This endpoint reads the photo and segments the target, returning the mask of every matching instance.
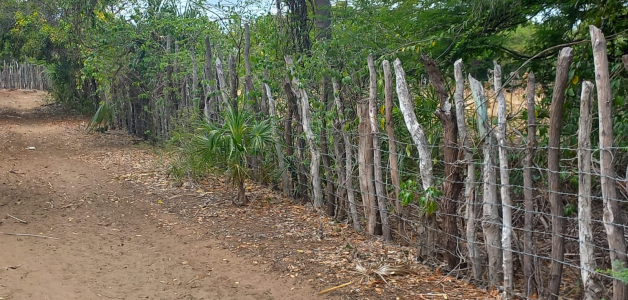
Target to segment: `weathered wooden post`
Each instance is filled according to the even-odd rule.
[[[300,108],[302,119],[302,125],[309,147],[311,156],[310,169],[310,173],[312,180],[312,184],[314,203],[314,207],[319,208],[323,207],[322,191],[320,175],[320,153],[315,144],[315,138],[310,125],[310,107],[307,93],[301,86],[301,84],[294,69],[294,64],[292,58],[286,54],[285,59],[288,69],[292,76],[292,89],[299,100]]]
[[[595,247],[592,224],[591,189],[591,140],[592,116],[593,84],[588,81],[584,81],[582,85],[578,137],[578,168],[579,174],[578,197],[578,214],[579,236],[580,261],[582,285],[584,292],[583,300],[595,300],[600,298],[599,292],[600,288],[594,276],[596,268],[596,264],[594,255]]]
[[[402,239],[402,244],[407,245],[407,236],[405,230],[405,224],[403,210],[403,206],[399,198],[400,188],[400,178],[396,143],[397,143],[394,132],[393,105],[393,82],[390,64],[388,60],[384,60],[382,63],[384,73],[385,97],[385,107],[386,129],[388,138],[389,152],[389,159],[391,182],[394,189],[394,196],[395,212],[397,216],[397,230]]]
[[[504,96],[502,84],[502,76],[501,67],[494,60],[494,87],[497,94],[498,110],[498,130],[496,134],[499,146],[500,180],[500,191],[502,202],[502,220],[503,224],[502,229],[503,263],[504,281],[504,289],[503,298],[507,299],[511,299],[513,288],[513,264],[512,241],[512,204],[510,196],[509,177],[509,168],[507,154],[507,140],[506,131],[507,127],[506,110],[506,100]]]
[[[612,93],[610,82],[606,44],[606,40],[600,29],[591,24],[590,31],[594,61],[596,83],[598,99],[599,123],[599,135],[601,184],[604,209],[603,219],[608,239],[610,256],[613,271],[617,271],[621,267],[627,267],[626,246],[624,235],[624,221],[621,215],[621,210],[617,196],[613,156],[613,142]],[[627,287],[620,279],[614,279],[613,284],[613,300],[628,299],[628,292]]]
[[[475,178],[476,171],[472,151],[470,147],[470,137],[467,131],[465,114],[464,91],[464,78],[462,68],[463,67],[462,60],[457,60],[454,64],[455,87],[454,98],[456,109],[456,119],[458,128],[459,144],[464,154],[464,160],[467,165],[467,177],[465,181],[466,213],[466,231],[467,247],[473,275],[476,280],[481,280],[482,274],[482,264],[479,250],[477,244],[475,225],[476,219],[475,189],[476,185]]]
[[[502,280],[502,248],[500,234],[500,227],[501,221],[499,215],[499,204],[497,200],[497,196],[495,163],[495,146],[494,135],[488,119],[486,100],[483,87],[481,83],[469,74],[468,78],[474,100],[477,113],[477,119],[478,131],[484,142],[483,153],[484,157],[483,178],[483,215],[482,226],[488,259],[488,272],[489,284],[494,287],[500,287]]]
[[[370,76],[369,103],[369,117],[371,132],[373,139],[373,156],[374,182],[378,208],[382,226],[382,233],[385,241],[391,240],[391,232],[388,214],[388,210],[383,182],[383,177],[381,165],[381,146],[379,138],[379,131],[377,119],[377,113],[378,109],[377,100],[377,75],[373,55],[369,54],[367,61]]]
[[[345,123],[344,112],[344,108],[340,99],[339,94],[340,92],[339,85],[336,78],[332,78],[332,83],[334,99],[337,110],[337,117],[340,123],[342,139],[344,143],[345,153],[345,174],[343,182],[344,182],[347,194],[347,199],[349,203],[349,212],[352,220],[353,226],[356,231],[361,231],[355,198],[353,187],[352,174],[353,174],[352,147],[347,134],[343,127]]]
[[[533,231],[534,223],[533,224],[534,212],[533,183],[531,171],[533,167],[534,153],[536,145],[536,133],[535,100],[535,94],[536,90],[535,83],[535,75],[531,70],[527,77],[527,89],[526,93],[527,107],[527,137],[526,156],[524,162],[523,177],[524,191],[523,189],[524,199],[524,229],[523,233],[524,239],[524,256],[523,260],[524,286],[525,296],[533,296],[535,292],[534,267],[534,262],[535,254],[533,237],[534,237]]]
[[[396,59],[393,64],[396,76],[396,89],[399,99],[400,109],[403,115],[405,123],[418,150],[419,154],[419,171],[421,176],[422,186],[425,191],[434,186],[434,181],[432,169],[432,162],[430,150],[423,128],[418,122],[414,110],[411,96],[409,92],[403,68],[399,59]],[[419,255],[423,255],[428,253],[431,246],[432,241],[431,237],[433,229],[426,229],[427,233],[427,243],[424,239],[419,241]]]
[[[572,48],[568,47],[561,49],[558,58],[556,77],[552,98],[552,103],[550,109],[550,121],[548,151],[548,168],[549,196],[550,208],[552,216],[552,241],[551,254],[550,277],[548,285],[547,298],[553,300],[557,300],[559,296],[563,268],[564,252],[563,221],[564,208],[560,196],[560,168],[559,164],[560,156],[560,139],[563,120],[563,111],[564,95],[569,78],[569,69],[573,56]]]

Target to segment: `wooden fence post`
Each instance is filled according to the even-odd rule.
[[[254,112],[260,112],[259,106],[256,100],[253,96],[253,90],[254,88],[252,78],[252,74],[250,60],[250,33],[249,24],[245,22],[244,26],[245,30],[245,41],[244,56],[245,70],[244,93],[244,99],[248,102],[252,101],[252,107]],[[250,103],[245,103],[246,108]]]
[[[562,277],[564,254],[563,219],[564,209],[560,195],[560,170],[559,166],[560,154],[560,140],[563,117],[563,111],[564,95],[569,78],[569,69],[573,56],[572,48],[568,47],[561,49],[558,58],[556,77],[552,98],[552,103],[550,109],[550,121],[548,151],[548,168],[549,196],[550,208],[552,216],[552,241],[551,254],[550,277],[546,298],[553,300],[557,300],[559,296]]]
[[[443,153],[444,171],[444,180],[442,190],[442,196],[438,200],[440,208],[442,221],[441,226],[443,233],[441,244],[445,250],[444,255],[450,269],[456,268],[459,262],[459,258],[457,255],[458,239],[459,235],[457,224],[458,212],[458,202],[463,186],[459,167],[456,165],[458,160],[459,150],[457,141],[458,137],[458,130],[456,120],[456,116],[453,110],[450,101],[449,92],[445,85],[445,80],[440,70],[434,61],[428,55],[422,54],[421,60],[428,74],[431,85],[433,86],[440,103],[439,107],[434,112],[443,127],[442,149]]]
[[[396,88],[399,99],[400,109],[403,115],[406,126],[410,132],[411,136],[417,147],[419,154],[419,163],[423,189],[426,190],[433,186],[434,180],[432,170],[432,161],[429,146],[422,126],[418,123],[412,103],[412,99],[409,92],[405,77],[405,73],[399,59],[396,59],[393,64],[396,76]]]
[[[500,178],[500,191],[502,202],[502,219],[503,223],[502,230],[502,238],[503,256],[504,287],[503,299],[511,299],[511,294],[513,291],[513,263],[512,240],[512,204],[510,196],[509,177],[509,167],[507,153],[507,137],[506,100],[504,96],[502,84],[502,76],[501,67],[494,60],[494,87],[497,94],[498,110],[498,130],[496,134],[499,146]]]
[[[344,113],[344,109],[341,101],[339,95],[340,92],[339,85],[336,78],[332,78],[333,95],[337,110],[337,117],[340,123],[341,133],[344,144],[345,152],[345,176],[343,181],[345,185],[347,194],[347,199],[349,203],[349,211],[352,221],[354,229],[359,232],[362,230],[359,222],[352,181],[353,168],[352,155],[352,147],[347,134],[343,127],[345,123]]]
[[[190,53],[190,57],[192,62],[192,85],[190,89],[191,97],[194,101],[198,101],[199,99],[197,91],[198,85],[198,68],[197,61],[195,55],[194,48],[193,46],[189,48]],[[209,113],[206,109],[205,112],[205,119],[209,121]],[[197,107],[198,109],[198,103],[197,105],[196,109]]]
[[[414,111],[411,95],[410,95],[405,77],[405,73],[399,59],[396,59],[393,64],[396,76],[396,88],[400,105],[400,109],[403,115],[405,123],[418,150],[419,154],[419,170],[421,177],[423,190],[427,190],[434,186],[434,181],[432,169],[432,163],[430,146],[427,141],[423,127],[419,124]],[[428,224],[433,225],[434,218],[428,216],[424,225],[427,232],[425,240],[419,240],[419,254],[420,256],[429,254],[433,243],[434,228],[428,228]]]
[[[294,69],[294,64],[292,58],[286,54],[285,59],[288,69],[292,76],[292,88],[299,101],[302,119],[302,125],[310,150],[311,157],[310,168],[310,173],[312,180],[312,184],[314,203],[314,207],[319,208],[323,207],[322,191],[320,175],[320,153],[315,144],[315,138],[310,126],[310,116],[309,112],[310,108],[307,92],[302,88],[298,78]]]
[[[222,62],[219,57],[217,57],[216,62],[216,71],[217,75],[218,87],[219,87],[221,96],[222,104],[221,110],[226,110],[229,106],[229,102],[228,98],[229,98],[227,90],[227,83],[225,78],[223,65]]]
[[[377,75],[373,55],[369,54],[367,61],[370,75],[369,110],[369,116],[373,145],[373,151],[374,161],[373,165],[374,171],[374,182],[378,208],[381,220],[383,238],[387,241],[391,240],[391,233],[388,215],[388,209],[382,177],[381,158],[381,147],[379,137],[379,130],[377,120],[377,113],[378,109],[377,100]]]
[[[591,140],[592,114],[591,110],[593,95],[593,84],[588,81],[584,81],[582,85],[578,139],[578,168],[579,172],[578,209],[579,241],[581,275],[584,294],[583,300],[595,300],[600,298],[599,295],[600,288],[595,277],[596,264],[594,256],[595,248],[595,244],[593,235],[592,220],[591,197]]]
[[[470,136],[468,135],[465,116],[464,90],[465,86],[462,68],[463,64],[461,58],[454,63],[455,90],[454,98],[456,109],[456,119],[458,128],[459,142],[460,149],[464,152],[464,160],[467,165],[467,177],[465,181],[466,213],[466,236],[468,253],[474,278],[481,281],[482,275],[482,264],[479,250],[477,244],[475,225],[476,220],[475,187],[476,187],[475,178],[476,171],[473,159],[473,154],[470,147]]]
[[[613,156],[613,148],[612,93],[609,74],[606,41],[604,36],[600,29],[591,24],[590,31],[594,61],[596,83],[598,99],[600,163],[602,196],[604,205],[603,221],[608,238],[610,257],[612,263],[612,268],[615,272],[622,267],[626,267],[626,244],[623,227],[624,221],[621,215],[621,211],[617,197]],[[620,279],[614,279],[613,284],[613,300],[628,299],[628,288]]]
[[[216,96],[213,94],[216,89],[214,78],[215,71],[214,73],[212,61],[213,60],[212,47],[209,38],[209,36],[205,36],[204,40],[205,52],[204,75],[205,84],[203,86],[204,95],[202,100],[204,101],[205,105],[205,114],[210,120],[214,121],[218,121],[219,117],[216,110]]]
[[[468,78],[473,97],[474,98],[478,121],[478,131],[484,140],[483,155],[484,153],[483,182],[483,215],[482,226],[488,258],[488,272],[489,284],[494,287],[500,287],[502,279],[502,248],[500,234],[500,229],[501,221],[499,215],[499,204],[497,200],[497,196],[495,162],[496,157],[494,151],[495,145],[494,136],[488,118],[485,93],[481,83],[469,74]]]
[[[394,196],[395,212],[397,216],[397,227],[398,233],[402,239],[401,243],[407,246],[407,235],[405,231],[405,223],[404,219],[403,206],[399,198],[400,188],[400,178],[398,164],[398,160],[396,144],[397,143],[394,132],[393,105],[393,82],[390,64],[388,60],[384,60],[382,63],[384,74],[385,96],[385,109],[386,127],[388,139],[389,151],[389,158],[391,182],[394,189]]]
[[[272,131],[277,158],[278,162],[278,166],[282,173],[282,184],[284,196],[288,197],[290,194],[289,182],[288,171],[285,165],[285,159],[282,151],[280,142],[279,140],[280,138],[277,132],[276,125],[274,120],[277,116],[275,102],[272,96],[270,86],[264,82],[265,91],[264,91],[268,100],[268,105],[270,117],[273,118]]]
[[[529,297],[535,294],[534,266],[535,254],[533,237],[534,235],[533,229],[534,225],[533,221],[534,215],[533,183],[531,171],[533,167],[534,159],[534,152],[536,145],[536,136],[535,97],[536,90],[534,73],[530,71],[527,78],[527,91],[526,95],[527,105],[527,143],[523,174],[524,190],[523,189],[524,199],[524,208],[525,210],[523,234],[524,240],[524,256],[523,260],[524,286],[525,295]]]

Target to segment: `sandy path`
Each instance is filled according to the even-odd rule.
[[[58,238],[54,239],[0,234],[0,299],[317,299],[316,292],[311,286],[281,278],[263,265],[254,264],[219,246],[198,228],[179,226],[160,226],[167,222],[177,223],[173,215],[155,215],[146,205],[145,197],[137,183],[112,181],[110,176],[98,165],[79,159],[94,150],[123,151],[127,145],[99,145],[94,143],[78,129],[85,118],[61,114],[52,107],[40,107],[42,93],[0,90],[0,232],[37,234]],[[22,224],[11,218],[7,214],[26,220],[29,224]],[[25,150],[33,146],[36,150]]]

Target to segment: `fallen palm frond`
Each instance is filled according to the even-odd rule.
[[[356,265],[356,271],[370,279],[370,277],[376,275],[380,277],[383,281],[387,283],[384,276],[403,275],[415,273],[409,265],[403,264],[397,264],[375,263],[370,264],[365,267],[359,261]]]

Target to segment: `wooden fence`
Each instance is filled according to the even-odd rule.
[[[537,122],[534,113],[527,113],[527,121],[519,116],[521,109],[508,108],[503,87],[515,88],[496,62],[488,84],[483,84],[471,76],[464,76],[462,61],[455,64],[455,91],[450,99],[444,76],[430,57],[423,56],[422,61],[439,102],[436,110],[422,111],[423,119],[417,119],[416,95],[411,94],[401,61],[375,60],[373,56],[364,57],[368,70],[368,98],[333,77],[324,82],[305,82],[291,57],[285,56],[286,71],[274,79],[253,74],[249,62],[248,26],[244,56],[246,67],[241,108],[276,117],[283,125],[275,124],[276,150],[263,159],[277,162],[281,172],[281,186],[285,195],[311,203],[339,221],[348,222],[357,230],[414,246],[416,258],[444,262],[451,274],[466,276],[484,285],[502,290],[505,298],[594,299],[611,296],[615,300],[628,300],[626,285],[620,280],[598,269],[622,270],[614,262],[626,263],[625,218],[621,208],[626,205],[626,197],[617,193],[616,184],[627,182],[615,175],[614,164],[625,150],[613,146],[613,126],[609,72],[604,36],[592,25],[591,34],[594,57],[599,117],[599,139],[591,138],[593,83],[569,78],[574,49],[567,47],[559,52],[549,118]],[[153,80],[155,88],[132,84],[141,80],[132,71],[118,78],[110,93],[116,99],[117,123],[135,134],[146,136],[146,132],[167,139],[179,116],[191,112],[203,115],[208,122],[220,122],[220,112],[240,96],[237,74],[233,55],[221,54],[229,58],[226,71],[218,53],[214,53],[207,37],[205,43],[204,63],[193,47],[189,49],[190,65],[183,65],[180,60],[188,55],[169,35],[164,41],[163,54],[169,66]],[[573,96],[570,101],[580,101],[580,126],[576,143],[566,144],[562,134],[565,94],[568,86],[582,92],[580,100]],[[529,72],[522,84],[528,85],[524,109],[535,112],[537,88],[533,72]],[[260,99],[246,99],[255,92],[254,80],[264,81]],[[538,145],[536,136],[549,131],[548,145]],[[384,73],[384,95],[379,95],[377,77]],[[567,175],[577,178],[578,185],[566,185]],[[25,85],[24,74],[8,81]],[[14,63],[9,65],[10,74],[22,74]],[[278,112],[275,103],[285,104],[286,111]],[[592,161],[592,152],[600,154],[599,161]],[[497,115],[488,111],[497,102]],[[325,105],[311,105],[318,99]],[[325,113],[332,114],[328,125]],[[568,210],[575,202],[577,209]]]
[[[22,63],[15,60],[11,61],[3,61],[2,68],[0,71],[0,88],[5,89],[21,89],[40,90],[47,91],[49,87],[49,83],[44,73],[45,67],[34,65],[27,63]]]

